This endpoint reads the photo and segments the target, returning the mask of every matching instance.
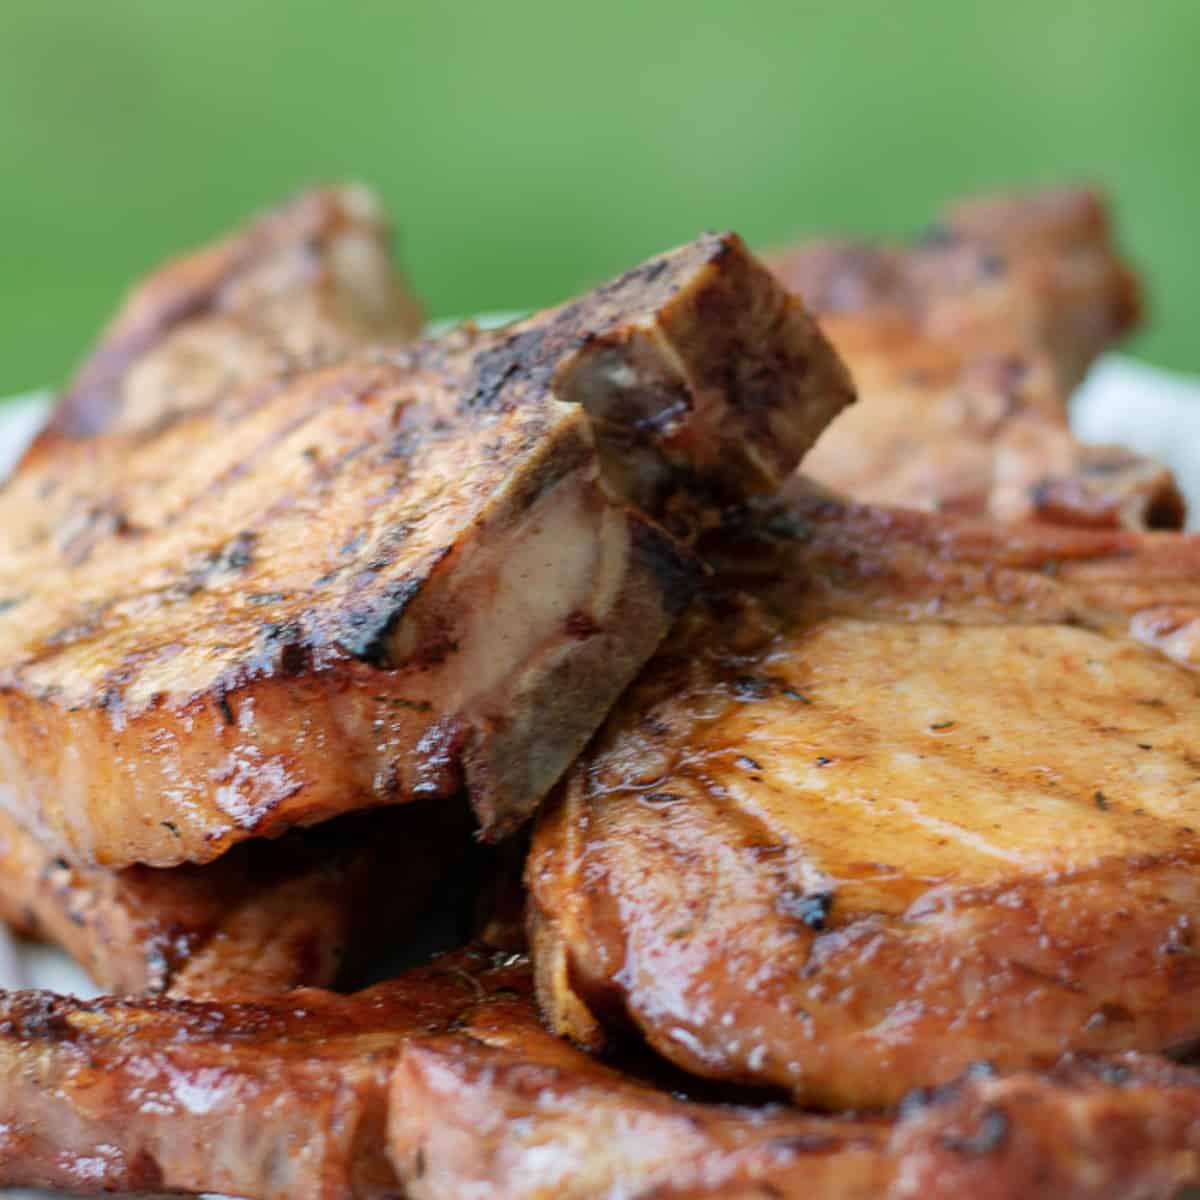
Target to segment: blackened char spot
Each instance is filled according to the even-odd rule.
[[[309,657],[309,649],[305,642],[303,629],[296,622],[272,623],[263,626],[262,639],[268,670],[274,669],[287,676],[297,676],[305,670]]]
[[[7,1015],[0,1023],[0,1035],[16,1038],[30,1042],[63,1042],[76,1040],[77,1032],[67,1018],[70,1008],[63,999],[50,993],[41,992],[21,993],[12,993]]]
[[[404,579],[394,584],[367,606],[353,610],[346,614],[342,626],[334,640],[341,648],[354,657],[372,666],[383,668],[390,665],[387,643],[390,635],[409,606],[425,585],[426,577]]]
[[[242,531],[223,546],[214,557],[212,566],[215,571],[240,571],[250,566],[254,559],[254,549],[258,539],[257,533],[250,531]]]
[[[558,356],[553,352],[564,348],[552,335],[556,321],[552,319],[533,327],[510,334],[497,345],[482,351],[476,356],[474,383],[464,396],[461,406],[464,410],[492,410],[499,406],[502,394],[514,382],[528,382],[535,390],[546,383]]]
[[[770,695],[772,690],[770,681],[762,677],[750,675],[743,675],[733,679],[731,691],[736,700],[747,702],[752,702],[765,699]]]
[[[672,617],[678,616],[693,598],[703,570],[699,560],[678,542],[662,530],[640,519],[635,518],[632,527],[633,542],[639,558],[648,565],[657,580],[666,612]]]

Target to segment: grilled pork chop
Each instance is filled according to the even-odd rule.
[[[420,311],[391,265],[389,232],[378,199],[365,188],[341,186],[307,192],[214,243],[160,266],[133,289],[60,398],[50,420],[19,465],[20,481],[10,487],[36,515],[32,537],[56,527],[66,531],[67,554],[83,553],[94,538],[122,531],[111,493],[128,470],[129,438],[96,436],[110,430],[136,434],[148,459],[156,434],[184,414],[217,406],[230,392],[335,361],[370,345],[407,343],[421,333]],[[0,526],[0,558],[28,546],[31,530],[28,518]]]
[[[1200,908],[1200,740],[1196,733],[1200,541],[1186,536],[1005,528],[849,504],[798,489],[799,494],[712,549],[722,576],[622,700],[536,829],[528,871],[541,999],[557,1030],[596,1046],[607,1029],[637,1029],[659,1053],[699,1076],[785,1086],[800,1100],[834,1107],[894,1103],[910,1088],[946,1080],[982,1058],[1008,1070],[1046,1064],[1068,1051],[1160,1050],[1200,1037],[1200,970],[1192,933]]]
[[[843,370],[808,317],[732,236],[709,236],[633,271],[581,300],[494,335],[465,331],[441,341],[247,385],[152,429],[119,429],[88,440],[96,470],[67,520],[42,521],[41,497],[72,485],[69,455],[48,454],[22,468],[0,496],[0,521],[9,536],[0,570],[0,801],[17,821],[70,860],[116,866],[210,861],[236,843],[360,808],[469,791],[486,832],[495,836],[517,826],[570,760],[689,597],[694,566],[673,540],[612,497],[614,487],[682,525],[711,505],[776,484],[850,394]]]
[[[110,429],[146,429],[184,411],[210,404],[234,386],[284,370],[315,365],[341,356],[354,347],[412,341],[421,333],[421,309],[397,277],[391,261],[386,220],[378,198],[361,186],[335,186],[306,192],[220,240],[163,265],[136,285],[61,398],[40,449],[62,436],[76,438]]]
[[[1081,447],[1067,429],[1065,398],[1096,356],[1135,323],[1140,309],[1135,278],[1113,249],[1107,213],[1097,195],[1079,189],[970,200],[951,209],[934,233],[910,246],[822,242],[779,253],[770,260],[782,279],[812,306],[854,374],[865,402],[841,417],[806,460],[804,472],[860,499],[1013,521],[1030,519],[1092,527],[1176,528],[1183,523],[1184,503],[1169,472],[1159,464],[1117,447]]]
[[[832,241],[800,245],[769,256],[771,264],[822,318],[869,317],[920,330],[939,343],[1038,345],[1049,353],[1058,386],[1064,395],[1079,383],[1094,359],[1138,323],[1142,308],[1138,279],[1114,248],[1110,218],[1101,195],[1083,188],[1061,188],[1037,192],[978,196],[951,205],[930,232],[908,246]]]
[[[331,984],[355,961],[387,940],[426,898],[456,839],[466,835],[467,817],[450,806],[435,810],[346,820],[322,835],[294,835],[273,846],[254,844],[235,850],[208,868],[110,870],[72,865],[0,813],[0,913],[18,931],[56,941],[80,960],[100,986],[113,991],[209,992],[233,986],[245,990]],[[212,402],[238,384],[335,359],[372,342],[404,342],[420,333],[420,313],[390,266],[387,230],[378,201],[363,188],[336,187],[303,195],[220,241],[161,267],[136,287],[61,399],[52,421],[22,469],[66,481],[43,499],[40,520],[71,519],[71,506],[105,470],[104,450],[117,444],[97,436],[107,427],[145,431]]]
[[[799,1113],[776,1105],[752,1108],[691,1101],[604,1066],[541,1029],[530,1005],[500,996],[466,1014],[452,1033],[411,1040],[403,1047],[392,1087],[389,1128],[392,1158],[412,1200],[632,1200],[637,1197],[714,1197],[750,1200],[1010,1200],[1169,1200],[1181,1185],[1200,1179],[1200,1094],[1195,1073],[1135,1055],[1098,1063],[1067,1060],[1046,1074],[998,1078],[980,1069],[950,1086],[909,1096],[895,1118],[842,1118]]]
[[[1104,1064],[1065,1064],[1046,1077],[995,1078],[979,1072],[944,1091],[913,1096],[896,1119],[857,1120],[806,1115],[775,1106],[740,1107],[687,1100],[594,1061],[542,1031],[531,1001],[529,968],[519,957],[467,951],[349,998],[309,989],[284,997],[195,1002],[146,999],[80,1001],[39,993],[12,993],[0,999],[0,1182],[69,1188],[73,1191],[221,1191],[260,1200],[343,1197],[494,1198],[681,1196],[765,1196],[851,1200],[1021,1195],[1027,1200],[1166,1200],[1179,1184],[1200,1178],[1200,1086],[1191,1072],[1131,1056]]]
[[[331,987],[403,938],[462,855],[471,827],[466,806],[433,802],[344,817],[315,830],[292,832],[274,843],[255,839],[238,846],[212,864],[163,870],[137,866],[118,871],[107,868],[74,866],[53,854],[6,816],[0,814],[0,916],[19,932],[58,943],[81,963],[100,987],[114,993],[164,992],[177,996],[284,991],[293,987]]]

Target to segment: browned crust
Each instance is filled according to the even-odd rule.
[[[857,499],[1009,521],[1036,521],[1091,527],[1180,528],[1184,503],[1168,469],[1119,447],[1081,447],[1068,430],[1065,400],[1095,357],[1131,328],[1141,313],[1136,279],[1115,248],[1103,199],[1087,189],[1062,189],[1016,195],[972,198],[952,207],[932,233],[906,246],[829,241],[796,247],[767,259],[783,280],[809,302],[854,375],[864,402],[836,421],[806,463],[806,472]]]
[[[1138,278],[1115,246],[1110,216],[1103,195],[1088,187],[1064,187],[1035,191],[973,196],[951,203],[931,230],[910,244],[892,245],[842,241],[813,242],[778,251],[766,259],[788,286],[801,294],[819,317],[842,316],[908,323],[937,341],[1038,346],[1050,352],[1064,394],[1077,383],[1096,356],[1139,323],[1144,308]]]
[[[103,990],[120,994],[166,992],[178,996],[213,995],[223,992],[276,992],[298,987],[332,987],[404,934],[462,854],[473,824],[465,801],[460,805],[426,804],[343,818],[317,831],[291,834],[276,842],[245,842],[212,864],[161,870],[137,866],[121,871],[72,865],[53,854],[6,816],[0,814],[0,917],[21,933],[57,943],[79,961]]]
[[[687,595],[692,567],[663,531],[618,504],[615,487],[688,533],[709,523],[726,500],[777,484],[832,414],[852,398],[843,369],[809,318],[731,234],[676,249],[572,304],[496,334],[463,330],[441,341],[245,386],[151,429],[120,429],[25,465],[3,493],[8,580],[1,579],[0,756],[10,793],[0,798],[18,820],[73,861],[164,866],[212,860],[238,841],[315,823],[347,810],[469,791],[487,835],[501,835],[524,820],[667,629]],[[525,652],[484,623],[482,604],[515,614],[517,589],[553,605],[587,582],[583,612],[557,612],[515,669],[461,701],[441,699],[466,656]],[[524,582],[505,563],[571,513],[579,525]],[[633,472],[613,468],[612,438],[646,449]],[[669,394],[670,420],[642,421]],[[592,575],[567,581],[560,560]],[[48,491],[62,497],[47,517],[41,506]]]
[[[772,1105],[740,1106],[687,1099],[674,1079],[653,1080],[594,1061],[541,1029],[530,999],[529,966],[518,957],[465,951],[352,997],[307,989],[278,998],[227,997],[218,1002],[108,998],[86,1002],[37,992],[0,997],[0,1184],[103,1191],[223,1192],[266,1200],[384,1199],[453,1200],[480,1194],[500,1200],[582,1200],[593,1197],[773,1196],[809,1200],[958,1200],[962,1195],[1030,1200],[1168,1200],[1177,1186],[1200,1179],[1200,1087],[1193,1072],[1133,1055],[1098,1063],[1068,1060],[1043,1076],[975,1072],[943,1089],[915,1094],[891,1117],[822,1117]]]
[[[641,676],[540,818],[526,872],[539,998],[555,1030],[595,1049],[633,1029],[669,1060],[702,1077],[785,1086],[801,1101],[836,1106],[891,1104],[915,1084],[949,1079],[982,1056],[1007,1069],[1049,1064],[1066,1051],[1162,1050],[1200,1037],[1194,1002],[1200,983],[1187,931],[1200,903],[1200,847],[1184,806],[1169,820],[1143,810],[1136,779],[1124,776],[1119,807],[1104,793],[1115,768],[1097,764],[1094,785],[1061,796],[1098,814],[1107,839],[1098,858],[1078,866],[1014,867],[1002,885],[975,887],[941,875],[836,859],[830,879],[818,872],[836,828],[822,826],[811,858],[803,832],[766,815],[813,761],[788,744],[760,792],[735,780],[762,772],[751,750],[713,730],[760,701],[782,706],[783,652],[817,679],[855,667],[853,657],[826,667],[806,658],[804,635],[832,616],[887,627],[945,625],[948,640],[980,627],[1063,628],[1141,662],[1172,686],[1171,700],[1134,693],[1092,733],[1117,754],[1151,752],[1132,735],[1140,705],[1185,704],[1195,685],[1135,639],[1194,668],[1200,623],[1200,539],[1181,535],[1003,527],[844,502],[797,483],[790,498],[704,544],[719,580]],[[887,822],[887,782],[871,774],[875,734],[853,741],[854,714],[796,738],[810,755],[845,753],[815,762],[880,792],[877,822]],[[1019,791],[1022,770],[1071,773],[1049,744],[1009,750],[1012,786]],[[1170,760],[1186,784],[1198,758],[1182,728]],[[839,898],[879,871],[888,882],[870,885],[871,904]],[[1088,688],[1070,674],[1076,652],[1062,646],[1062,688]],[[790,692],[797,729],[804,728],[812,698]],[[898,802],[920,808],[925,797],[906,776]],[[864,810],[835,808],[845,822],[871,822]],[[986,698],[991,674],[961,685]],[[1054,818],[1019,808],[1013,822]],[[784,720],[773,707],[759,721]],[[938,746],[912,748],[938,757]]]
[[[279,997],[229,997],[213,1003],[158,998],[81,1001],[40,993],[10,993],[0,1001],[0,1111],[0,1178],[4,1183],[59,1188],[78,1193],[105,1191],[220,1192],[263,1200],[396,1197],[400,1189],[386,1156],[385,1132],[388,1084],[398,1050],[406,1038],[442,1031],[492,992],[521,984],[523,972],[485,955],[460,954],[353,997],[304,988]]]
[[[404,292],[388,263],[389,232],[378,201],[366,188],[342,185],[307,191],[218,241],[162,265],[133,288],[60,399],[41,447],[57,435],[93,437],[120,415],[132,367],[153,356],[187,351],[170,340],[181,332],[212,328],[228,357],[220,380],[222,387],[238,381],[242,365],[253,371],[262,365],[261,354],[282,369],[369,341],[398,342],[418,337],[423,319],[418,304]],[[202,403],[205,397],[161,396],[159,411]],[[276,314],[281,299],[286,309]]]
[[[499,1200],[587,1200],[593,1197],[769,1197],[802,1200],[960,1200],[964,1196],[1034,1200],[1126,1200],[1131,1196],[1170,1198],[1177,1187],[1200,1178],[1200,1096],[1193,1073],[1132,1055],[1104,1063],[1065,1062],[1044,1076],[998,1077],[981,1069],[941,1090],[910,1095],[897,1116],[886,1118],[824,1117],[771,1106],[751,1108],[691,1101],[601,1064],[542,1031],[519,998],[498,998],[466,1015],[454,1033],[409,1041],[402,1052],[392,1086],[389,1126],[391,1159],[414,1200],[452,1200],[480,1194]]]

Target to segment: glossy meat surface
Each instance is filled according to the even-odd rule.
[[[837,1107],[892,1103],[913,1087],[945,1081],[981,1058],[1008,1070],[1043,1065],[1073,1051],[1159,1050],[1196,1039],[1200,978],[1191,938],[1200,902],[1200,744],[1194,724],[1200,541],[1186,536],[1004,528],[842,503],[799,488],[787,506],[763,514],[709,549],[723,577],[626,695],[539,824],[528,869],[541,1000],[557,1029],[589,1044],[633,1025],[659,1053],[700,1076],[786,1086],[799,1099]]]
[[[271,997],[227,997],[208,1002],[157,998],[80,1001],[44,993],[11,993],[0,1000],[0,1182],[55,1187],[71,1191],[216,1192],[258,1200],[323,1200],[396,1197],[403,1194],[386,1157],[387,1085],[404,1039],[444,1031],[491,992],[524,979],[525,971],[469,954],[454,957],[350,997],[309,988]]]
[[[276,842],[250,840],[208,865],[158,869],[136,866],[119,871],[101,867],[71,866],[0,813],[0,917],[21,933],[57,943],[79,961],[103,990],[119,994],[166,993],[176,996],[282,992],[295,987],[333,987],[374,957],[393,951],[461,859],[472,828],[465,800],[461,805],[429,803],[346,817],[312,830],[292,832]]]
[[[304,989],[285,997],[227,998],[212,1002],[156,999],[79,1001],[36,992],[0,996],[0,1182],[85,1192],[147,1190],[192,1193],[217,1190],[258,1200],[409,1197],[420,1200],[722,1196],[844,1200],[1021,1196],[1028,1200],[1168,1200],[1177,1185],[1200,1178],[1200,1089],[1192,1072],[1132,1056],[1100,1064],[1064,1063],[1044,1077],[998,1078],[980,1071],[938,1092],[913,1095],[896,1116],[861,1119],[814,1116],[775,1105],[740,1106],[687,1099],[677,1090],[598,1063],[542,1030],[532,1004],[529,966],[517,956],[463,951],[352,997]]]
[[[163,866],[208,861],[247,836],[270,836],[359,808],[469,790],[484,827],[494,835],[518,825],[566,765],[670,624],[691,590],[692,563],[671,539],[611,496],[615,482],[668,518],[695,514],[715,497],[773,486],[850,395],[839,364],[807,317],[733,237],[711,237],[649,263],[579,301],[496,335],[461,332],[441,341],[246,386],[151,431],[118,431],[85,442],[96,469],[66,507],[43,508],[41,495],[80,486],[70,455],[52,454],[20,470],[0,497],[5,543],[0,572],[0,800],[17,820],[72,861]],[[622,480],[606,465],[626,443]],[[746,454],[717,453],[728,433]],[[605,428],[598,455],[589,415]]]
[[[1075,441],[1067,426],[1065,401],[1094,358],[1135,324],[1139,311],[1136,281],[1113,247],[1107,213],[1098,195],[1080,189],[972,199],[950,209],[932,233],[907,246],[828,242],[782,251],[770,260],[782,279],[811,305],[854,374],[863,402],[837,420],[805,463],[805,472],[858,499],[1015,521],[1034,520],[1091,527],[1172,528],[1183,524],[1184,504],[1169,472],[1161,465],[1117,447],[1084,447]]]
[[[1133,1055],[1102,1063],[1064,1062],[1046,1074],[997,1078],[982,1070],[940,1090],[910,1095],[896,1116],[869,1118],[819,1116],[772,1105],[752,1107],[696,1102],[603,1065],[541,1029],[531,1008],[518,999],[500,996],[465,1015],[453,1033],[412,1040],[403,1047],[393,1084],[389,1126],[392,1159],[413,1200],[635,1200],[639,1198],[719,1197],[746,1200],[904,1200],[1170,1200],[1180,1186],[1200,1179],[1200,1088],[1193,1072]]]

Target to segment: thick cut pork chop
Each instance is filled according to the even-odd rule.
[[[411,341],[421,334],[421,307],[406,291],[391,262],[387,222],[377,196],[361,186],[336,186],[305,192],[220,240],[157,268],[134,287],[62,396],[40,449],[61,436],[76,438],[111,429],[145,429],[183,411],[210,403],[237,384],[340,357],[350,348]]]
[[[146,992],[186,996],[283,991],[296,987],[332,987],[396,947],[463,857],[471,827],[467,806],[434,802],[344,817],[315,830],[295,831],[276,841],[250,840],[210,864],[162,869],[137,866],[118,871],[102,867],[73,866],[46,849],[6,815],[0,814],[0,917],[21,933],[55,942],[75,957],[103,990],[123,994]]]
[[[773,1105],[754,1108],[697,1102],[637,1079],[605,1066],[542,1030],[530,1005],[499,995],[465,1015],[452,1033],[411,1040],[403,1048],[394,1078],[389,1120],[391,1157],[413,1200],[620,1200],[715,1197],[725,1200],[1031,1200],[1170,1200],[1182,1186],[1200,1179],[1200,1089],[1194,1072],[1133,1054],[1102,1062],[1065,1061],[1044,1075],[1022,1074],[1000,1079],[981,1069],[938,1091],[911,1094],[894,1117],[861,1119],[811,1115]]]
[[[12,817],[70,860],[116,866],[209,861],[248,836],[272,836],[358,808],[468,792],[489,835],[519,825],[577,751],[689,597],[694,566],[668,535],[613,497],[616,487],[683,528],[730,498],[775,486],[851,394],[842,367],[808,317],[733,236],[710,236],[647,264],[576,302],[498,334],[473,333],[240,386],[162,426],[114,430],[85,442],[96,467],[67,514],[41,500],[78,480],[68,455],[49,454],[21,469],[0,495],[0,781],[0,801]]]
[[[464,952],[352,997],[304,989],[284,997],[225,998],[218,1002],[107,999],[83,1002],[36,992],[0,996],[0,1183],[64,1187],[74,1191],[220,1191],[257,1200],[411,1197],[415,1200],[510,1200],[704,1196],[847,1200],[958,1200],[963,1194],[1045,1200],[1168,1200],[1180,1184],[1200,1179],[1200,1088],[1193,1073],[1132,1055],[1101,1064],[1065,1063],[1045,1077],[974,1075],[939,1092],[913,1095],[896,1117],[859,1120],[803,1114],[776,1105],[736,1106],[694,1101],[594,1061],[542,1030],[532,1003],[529,969],[518,957]]]
[[[72,865],[0,813],[0,914],[23,933],[54,939],[78,959],[104,989],[122,992],[171,990],[174,994],[332,984],[371,951],[383,947],[431,893],[440,869],[448,866],[469,826],[464,809],[425,806],[385,816],[351,817],[319,835],[295,834],[276,844],[249,843],[207,867],[166,871],[137,867],[120,872]],[[388,233],[378,201],[362,187],[333,187],[306,193],[209,246],[159,268],[136,287],[61,399],[48,430],[25,460],[20,488],[40,501],[40,522],[77,520],[105,474],[125,469],[105,461],[106,451],[122,453],[122,439],[101,437],[104,429],[137,430],[146,441],[183,412],[211,404],[235,386],[337,359],[370,343],[408,341],[420,332],[420,313],[390,265]]]
[[[1169,472],[1161,465],[1116,447],[1084,447],[1075,441],[1067,426],[1065,399],[1095,357],[1135,323],[1140,309],[1135,278],[1114,250],[1107,214],[1098,195],[1080,189],[972,199],[951,208],[931,235],[906,247],[825,241],[781,252],[769,259],[783,280],[805,298],[852,369],[864,402],[837,420],[805,463],[805,473],[859,499],[1016,521],[1029,519],[1086,526],[1179,527],[1184,504]]]
[[[799,1100],[858,1107],[894,1102],[911,1087],[944,1082],[978,1059],[1012,1069],[1051,1063],[1066,1051],[1162,1050],[1200,1037],[1200,963],[1192,934],[1200,911],[1200,735],[1196,727],[1200,541],[1186,536],[1004,528],[850,504],[803,492],[713,548],[720,579],[623,699],[540,823],[528,867],[541,998],[557,1029],[589,1044],[631,1026],[674,1063],[705,1077],[786,1086]]]
[[[338,186],[306,192],[217,241],[158,267],[134,287],[59,399],[48,424],[18,466],[18,481],[10,485],[8,507],[26,509],[37,518],[7,521],[0,528],[0,561],[49,528],[65,531],[61,544],[68,556],[84,552],[93,539],[121,531],[112,493],[129,471],[130,437],[102,437],[106,431],[136,434],[140,459],[150,460],[157,437],[184,414],[227,402],[231,392],[332,363],[366,347],[409,343],[421,333],[420,311],[391,264],[389,231],[378,199],[364,187]]]

